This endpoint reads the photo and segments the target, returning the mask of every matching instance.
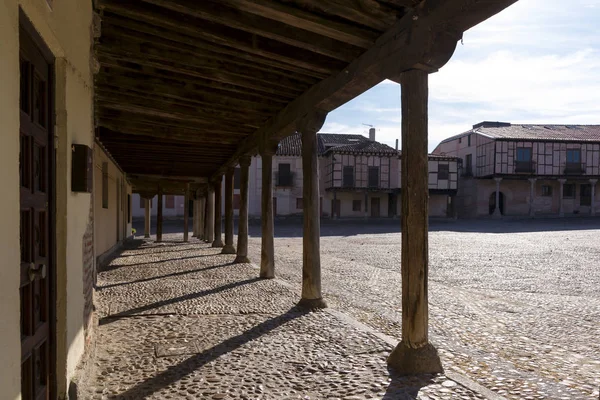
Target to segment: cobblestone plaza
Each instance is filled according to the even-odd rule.
[[[188,244],[179,243],[180,233],[167,234],[167,243],[138,242],[134,248],[127,249],[98,277],[99,295],[97,301],[100,320],[95,368],[86,387],[92,398],[245,398],[250,399],[311,398],[389,399],[486,398],[493,394],[512,399],[597,399],[600,382],[600,255],[600,221],[575,219],[560,221],[489,221],[432,223],[430,231],[429,299],[431,340],[441,353],[445,375],[399,378],[388,372],[384,360],[394,346],[381,337],[398,341],[401,329],[400,233],[396,223],[325,222],[320,232],[324,295],[332,311],[307,314],[295,309],[301,282],[302,228],[293,222],[277,223],[275,244],[276,280],[258,280],[255,266],[231,265],[232,258],[194,240]],[[260,227],[251,226],[250,259],[260,261]],[[350,320],[358,320],[366,329],[357,328]]]

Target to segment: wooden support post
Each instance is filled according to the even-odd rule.
[[[299,124],[298,129],[301,133],[302,147],[303,191],[303,265],[302,296],[298,305],[310,309],[325,308],[328,304],[322,299],[321,278],[320,247],[319,177],[317,133],[325,121],[326,115],[325,111],[306,116]]]
[[[205,227],[206,221],[205,223],[206,218],[205,218],[207,198],[205,194],[204,196],[203,196],[199,199],[198,212],[198,239],[203,240],[205,239]]]
[[[248,197],[249,175],[249,167],[251,163],[251,159],[250,156],[244,156],[239,159],[240,169],[240,205],[238,227],[237,255],[234,263],[250,263],[248,256]]]
[[[535,215],[535,209],[534,205],[535,199],[535,195],[536,183],[537,179],[535,178],[529,178],[530,186],[529,210],[529,214],[532,219]]]
[[[217,179],[214,184],[214,239],[212,243],[212,247],[223,247],[222,234],[222,176],[218,179]]]
[[[204,240],[207,242],[212,244],[214,237],[215,206],[214,208],[215,197],[214,187],[211,183],[208,186],[206,207],[205,220],[205,235]]]
[[[276,145],[270,144],[263,144],[260,148],[260,153],[262,164],[262,181],[261,204],[261,254],[260,277],[269,279],[274,278],[275,267],[274,264],[274,226],[273,193],[272,158],[277,149]]]
[[[596,179],[590,179],[591,189],[591,201],[590,214],[591,216],[595,216],[595,197],[596,185],[598,180]]]
[[[564,201],[563,196],[564,184],[566,183],[566,179],[558,179],[559,183],[560,183],[559,194],[559,215],[560,217],[564,217]]]
[[[401,74],[402,124],[402,166],[401,170],[402,212],[401,218],[402,238],[401,260],[402,286],[402,340],[388,358],[388,364],[403,375],[442,372],[441,362],[437,350],[428,342],[428,148],[427,144],[428,130],[428,74],[420,70],[411,70]]]
[[[156,241],[161,243],[162,239],[163,217],[163,195],[162,190],[159,186],[158,194],[157,207],[157,237]]]
[[[233,212],[233,203],[234,181],[234,167],[229,167],[225,176],[225,246],[223,247],[222,254],[237,254],[233,243],[233,231],[234,227]]]
[[[502,216],[502,211],[500,205],[500,184],[502,180],[502,178],[494,178],[496,183],[495,202],[495,209],[493,215],[494,218],[501,218]]]
[[[184,197],[184,227],[183,240],[184,242],[188,242],[189,229],[189,201],[190,197],[189,188],[189,183],[187,183],[186,186]]]
[[[151,232],[151,198],[144,198],[145,212],[145,228],[144,237],[146,238],[150,238]]]

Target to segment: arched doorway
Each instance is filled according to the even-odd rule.
[[[489,200],[489,213],[491,216],[494,212],[496,207],[496,192],[494,192],[490,195]],[[501,191],[499,194],[499,207],[501,215],[504,215],[504,195]]]

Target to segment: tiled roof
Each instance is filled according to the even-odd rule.
[[[396,150],[384,144],[378,142],[374,142],[361,135],[345,134],[317,133],[318,154],[322,155],[329,151],[335,152],[356,153],[365,153],[372,154],[374,153],[395,154]],[[302,147],[301,136],[298,132],[280,141],[276,155],[283,156],[301,156]]]
[[[429,155],[428,153],[428,159],[431,160],[435,160],[435,159],[447,161],[457,161],[462,160],[458,157],[454,156],[442,155],[434,154],[430,153]],[[401,150],[398,151],[398,155],[401,159],[402,154]]]
[[[515,125],[499,127],[481,127],[473,130],[476,132],[492,138],[501,139],[536,140],[569,141],[596,141],[600,142],[600,125],[549,125],[515,124]]]
[[[600,142],[600,125],[586,125],[520,124],[496,123],[485,122],[475,125],[472,129],[457,135],[445,139],[440,143],[446,143],[473,133],[477,133],[495,139],[534,140],[563,141],[585,141]]]

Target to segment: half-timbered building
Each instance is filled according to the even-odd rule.
[[[600,204],[596,196],[596,186],[600,173],[600,125],[534,125],[497,122],[483,122],[473,126],[471,130],[444,140],[434,150],[435,154],[456,156],[462,159],[463,170],[457,203],[459,215],[470,217],[490,215],[497,216],[547,216],[594,215]]]

